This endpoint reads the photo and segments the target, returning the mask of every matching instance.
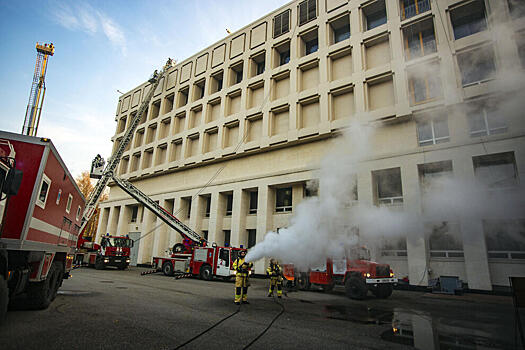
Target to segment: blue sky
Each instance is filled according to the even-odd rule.
[[[75,176],[89,169],[92,159],[98,152],[107,158],[111,151],[111,138],[116,126],[114,119],[119,94],[116,90],[126,92],[146,80],[153,70],[163,65],[168,57],[183,60],[226,36],[226,28],[235,31],[283,5],[290,0],[267,0],[251,1],[247,0],[99,1],[18,1],[0,0],[0,40],[2,47],[0,70],[0,97],[2,104],[0,111],[0,130],[21,133],[36,60],[35,42],[53,42],[56,48],[54,56],[50,60],[46,76],[47,90],[38,135],[51,138],[70,170]]]

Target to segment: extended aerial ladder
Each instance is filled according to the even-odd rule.
[[[143,114],[148,108],[150,102],[160,82],[168,70],[172,65],[172,60],[170,58],[159,73],[155,70],[153,76],[148,80],[151,84],[149,91],[141,104],[136,114],[131,121],[130,124],[123,137],[113,154],[108,160],[106,165],[101,174],[100,178],[97,182],[94,189],[91,193],[88,199],[83,213],[80,231],[81,233],[88,222],[95,212],[100,198],[108,183],[112,178],[114,173],[127,146],[131,140],[137,127],[139,124]]]

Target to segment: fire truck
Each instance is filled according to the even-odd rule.
[[[283,265],[283,273],[288,285],[295,286],[302,290],[306,290],[311,289],[312,285],[321,287],[325,291],[329,291],[333,289],[335,285],[344,285],[346,294],[349,298],[361,300],[366,298],[368,291],[371,291],[377,298],[388,298],[392,293],[394,284],[398,281],[389,265],[370,261],[370,251],[364,247],[356,247],[351,249],[347,257],[337,259],[333,258],[327,259],[326,263],[319,267],[313,268],[306,272],[298,272],[291,263]]]
[[[72,266],[77,239],[80,232],[81,214],[84,209],[85,199],[50,139],[28,136],[0,131],[0,251],[0,319],[5,315],[9,299],[19,294],[26,293],[28,297],[27,303],[34,308],[46,309],[55,298],[63,280],[68,277]]]
[[[120,270],[123,270],[127,268],[130,262],[130,250],[133,245],[133,241],[127,236],[113,236],[108,234],[108,235],[102,237],[100,244],[97,244],[82,237],[78,239],[77,250],[75,256],[75,265],[79,266],[86,265],[101,270],[108,266],[116,267]]]

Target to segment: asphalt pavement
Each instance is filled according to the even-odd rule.
[[[191,278],[176,279],[158,274],[141,276],[140,272],[147,269],[133,267],[126,271],[82,268],[73,271],[73,277],[65,281],[52,305],[46,310],[26,310],[23,297],[12,302],[5,322],[0,328],[0,349],[175,349],[186,343],[181,349],[245,349],[249,344],[249,349],[402,349],[415,347],[421,349],[514,349],[515,335],[512,300],[508,297],[468,294],[461,296],[445,296],[419,292],[395,291],[389,299],[377,299],[370,295],[364,302],[347,299],[341,287],[327,293],[320,291],[294,291],[280,299],[267,297],[267,279],[252,279],[249,291],[249,305],[236,306],[233,302],[234,282],[216,281],[209,282]]]

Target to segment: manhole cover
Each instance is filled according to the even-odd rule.
[[[100,281],[100,283],[114,283],[114,281],[107,280],[104,280]]]

